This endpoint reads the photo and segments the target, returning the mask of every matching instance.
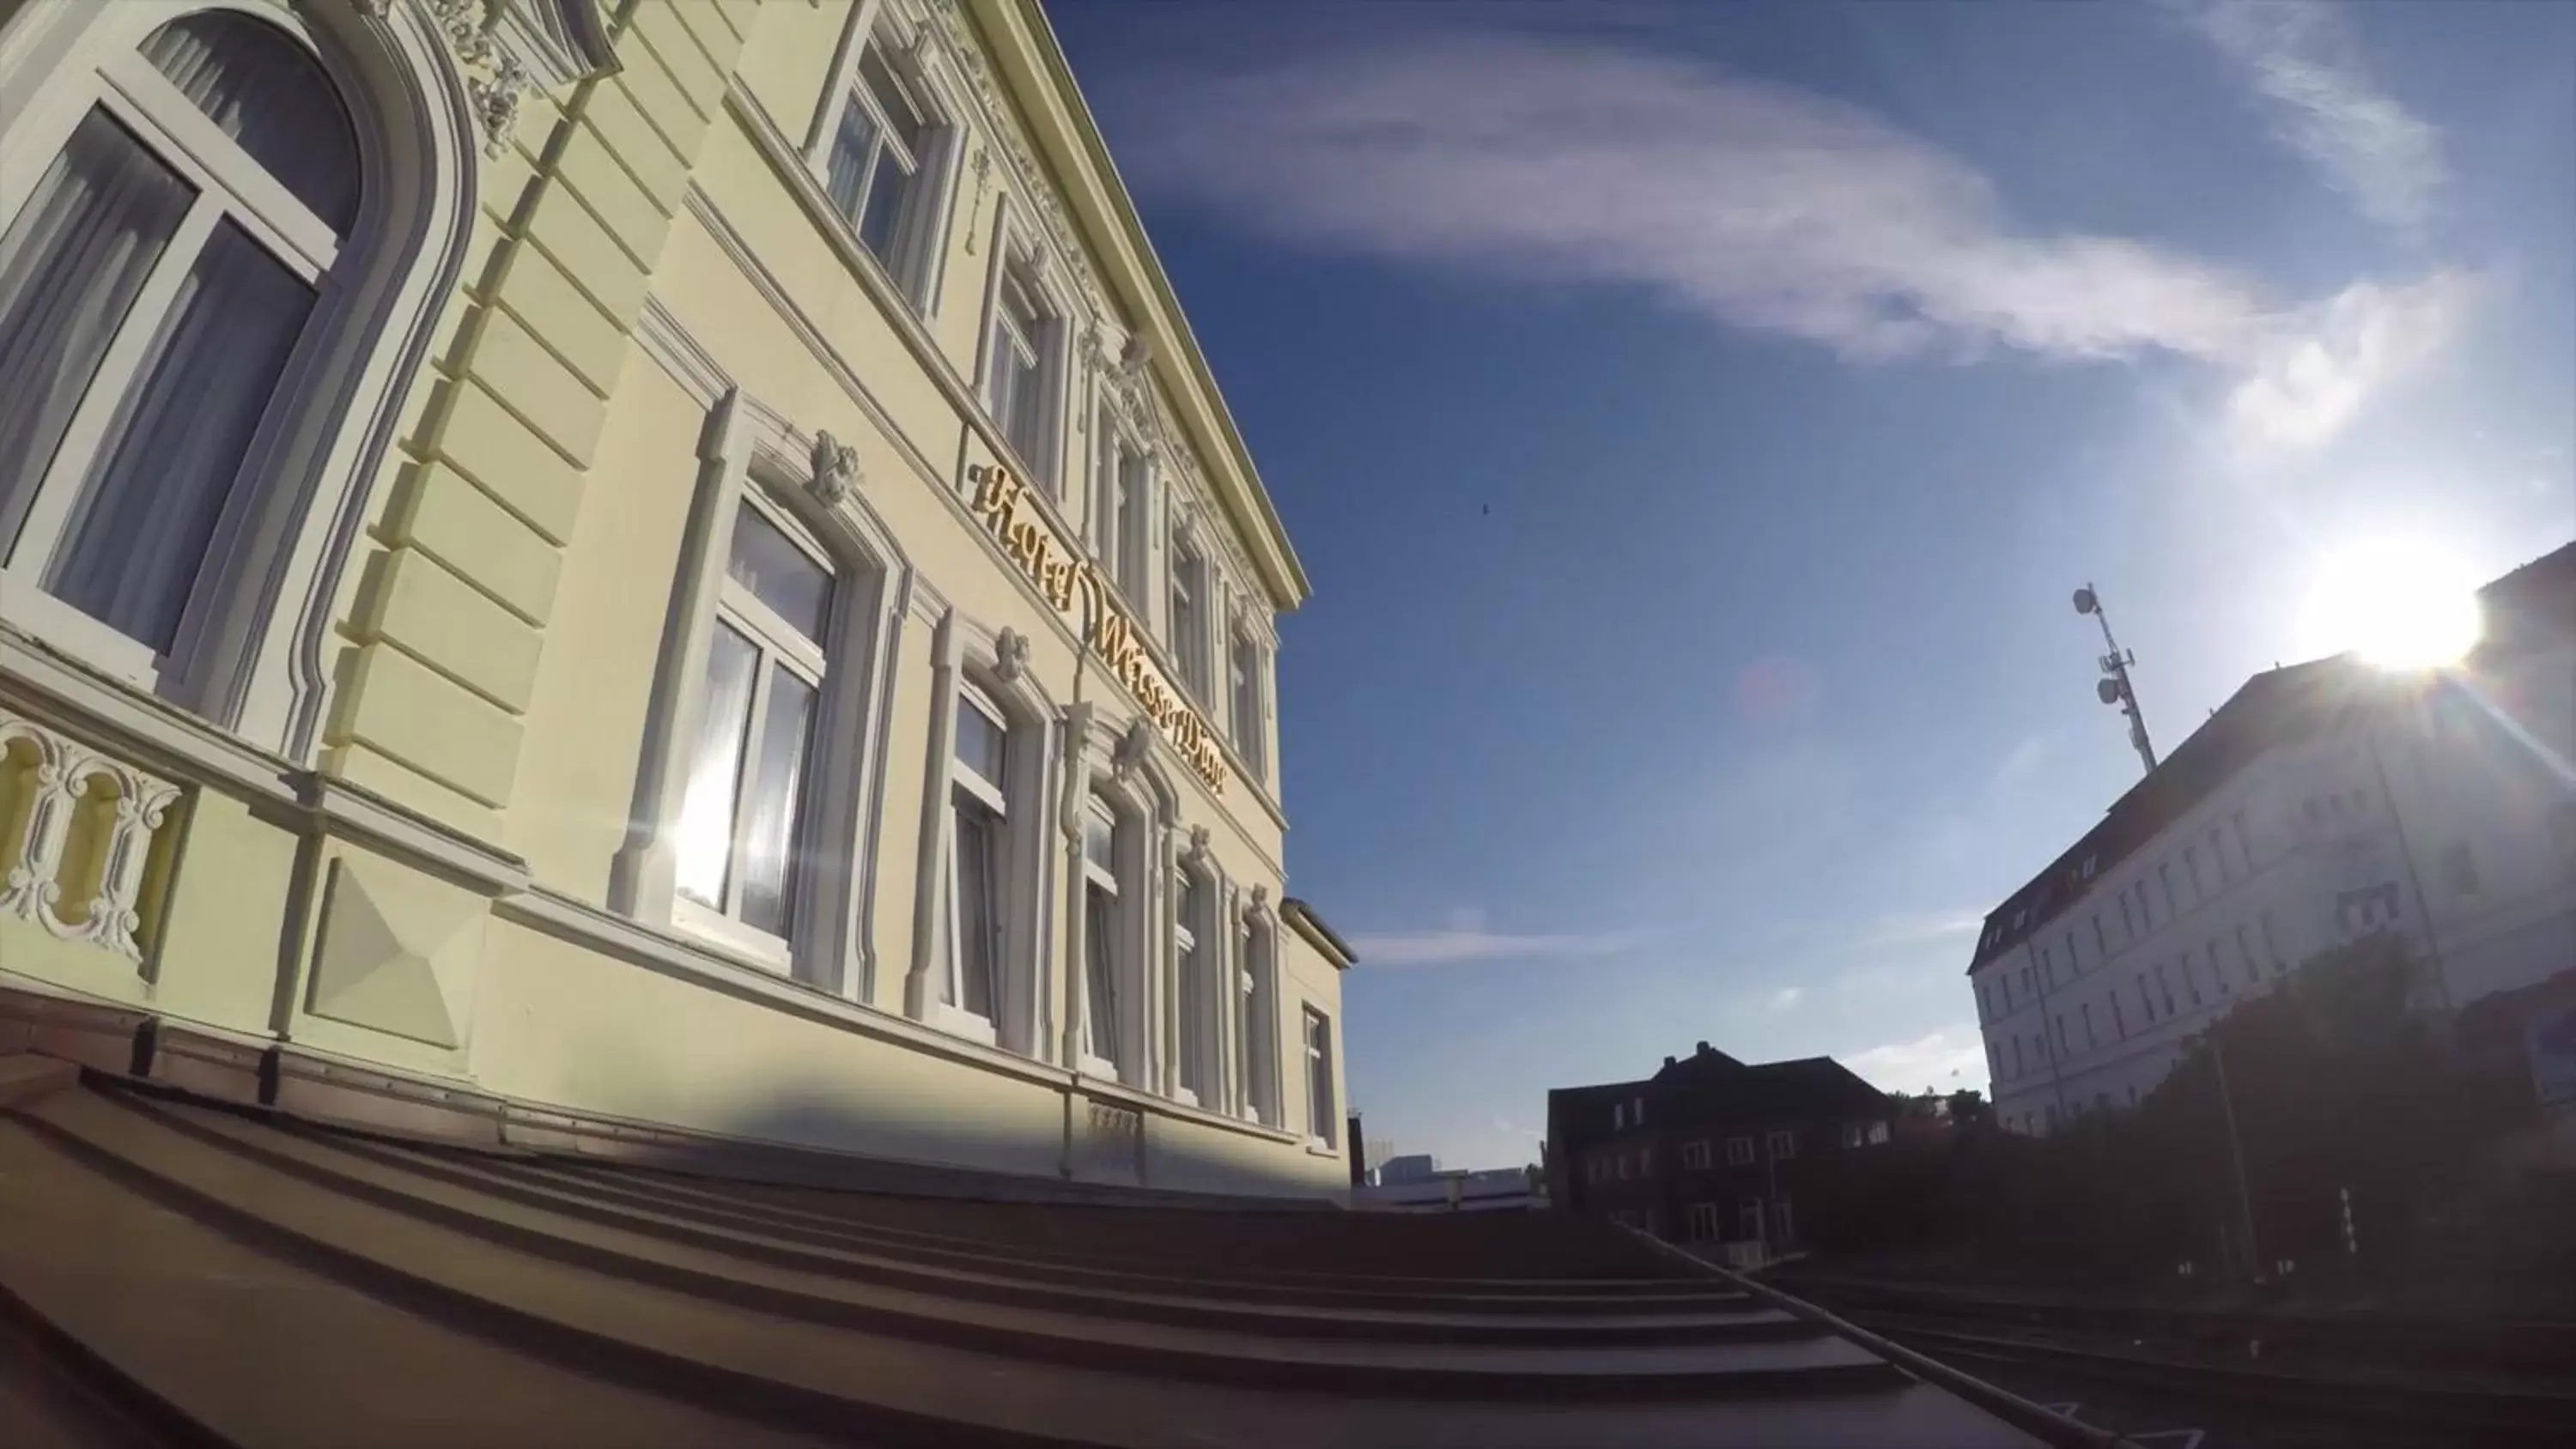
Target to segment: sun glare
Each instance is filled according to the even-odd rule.
[[[2312,583],[2304,631],[2318,652],[2352,652],[2388,668],[2428,668],[2456,662],[2478,641],[2482,626],[2474,575],[2436,548],[2402,539],[2381,539],[2342,550],[2323,559]]]

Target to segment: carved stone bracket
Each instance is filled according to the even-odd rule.
[[[0,829],[17,822],[10,838],[0,838],[0,859],[11,863],[0,882],[0,911],[36,923],[58,938],[91,945],[140,963],[141,894],[153,840],[181,792],[177,787],[22,718],[0,712]]]
[[[996,638],[993,668],[997,680],[1004,685],[1015,683],[1027,669],[1030,656],[1030,640],[1016,629],[1004,628]]]
[[[532,81],[523,63],[503,44],[499,36],[504,0],[425,0],[466,82],[468,94],[485,139],[484,152],[489,159],[500,160],[508,155],[523,99]]]
[[[1123,783],[1131,780],[1149,757],[1154,737],[1153,729],[1149,721],[1138,719],[1132,723],[1117,743],[1111,760],[1113,777]]]
[[[1185,860],[1195,866],[1204,866],[1208,860],[1212,838],[1210,828],[1205,825],[1191,825]]]
[[[812,474],[810,486],[816,497],[827,506],[837,506],[851,496],[863,480],[859,457],[854,447],[838,440],[827,431],[818,431],[813,441],[811,453]]]

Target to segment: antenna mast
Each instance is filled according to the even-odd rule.
[[[2117,705],[2127,718],[2131,743],[2149,773],[2158,765],[2128,671],[2135,664],[2134,654],[2123,650],[2116,642],[2095,588],[2089,583],[2073,593],[2073,605],[2079,614],[2094,616],[2100,625],[2107,652],[2097,660],[2103,678],[2097,682],[2097,697],[2106,705]]]

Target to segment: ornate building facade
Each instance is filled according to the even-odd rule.
[[[1284,889],[1274,624],[1307,582],[1035,0],[0,0],[0,1020],[37,1048],[233,1099],[535,1146],[624,1151],[746,1142],[956,1168],[1192,1191],[1342,1193],[1340,941]]]

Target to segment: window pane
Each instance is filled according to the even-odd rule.
[[[845,107],[827,164],[826,186],[837,210],[855,225],[861,214],[877,128],[867,109],[854,98]]]
[[[956,955],[957,989],[964,999],[956,1004],[973,1014],[992,1021],[998,996],[1000,905],[998,862],[1001,822],[973,798],[961,795],[955,801],[955,881],[958,894]]]
[[[753,766],[743,838],[743,880],[739,916],[748,925],[782,936],[788,933],[793,905],[795,832],[799,814],[800,784],[807,751],[815,694],[812,687],[780,666],[772,665],[770,697]]]
[[[905,206],[912,188],[912,175],[890,148],[880,151],[864,212],[858,223],[859,234],[864,245],[882,262],[892,267]]]
[[[1090,864],[1115,873],[1115,820],[1096,807],[1086,811],[1083,835],[1084,858]]]
[[[1094,1056],[1113,1063],[1118,1060],[1117,1006],[1112,933],[1115,912],[1112,898],[1095,884],[1086,891],[1086,987],[1088,1008],[1085,1015],[1087,1050]]]
[[[80,122],[0,241],[0,561],[4,561],[15,530],[102,358],[147,277],[195,196],[192,190],[103,112],[94,109]]]
[[[1144,531],[1136,526],[1135,511],[1140,508],[1146,495],[1145,459],[1137,453],[1122,451],[1119,468],[1118,491],[1120,506],[1112,547],[1113,566],[1121,585],[1131,598],[1142,599],[1147,580],[1143,556]]]
[[[1005,726],[972,700],[961,695],[956,722],[956,757],[959,763],[999,791],[1005,787],[1007,732]]]
[[[265,170],[341,235],[349,231],[357,206],[360,170],[353,130],[337,90],[314,57],[283,31],[238,13],[206,10],[162,26],[143,43],[142,53]]]
[[[894,135],[917,155],[923,132],[923,117],[911,100],[909,90],[898,81],[886,64],[879,48],[871,43],[863,53],[860,64],[860,78],[877,103]]]
[[[722,907],[731,856],[734,814],[759,651],[732,626],[719,622],[710,643],[706,689],[677,835],[676,882],[680,894],[710,907]]]
[[[823,638],[832,594],[832,574],[754,507],[743,505],[733,534],[727,573],[804,637],[819,644]]]
[[[1179,1068],[1181,1085],[1205,1099],[1206,1089],[1205,1074],[1206,1036],[1208,1023],[1206,985],[1203,974],[1208,956],[1197,943],[1202,929],[1199,917],[1199,888],[1194,877],[1183,875],[1176,908],[1179,925],[1178,997],[1180,1052]]]
[[[228,221],[215,227],[150,348],[140,386],[126,396],[108,434],[107,449],[83,486],[77,517],[48,577],[47,591],[161,653],[170,647],[247,453],[314,300],[312,289]]]

